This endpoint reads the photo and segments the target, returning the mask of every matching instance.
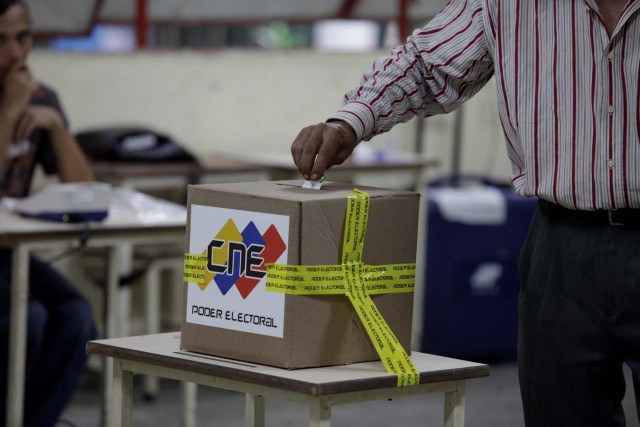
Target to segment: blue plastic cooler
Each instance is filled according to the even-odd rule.
[[[488,361],[515,360],[517,344],[517,303],[520,283],[517,262],[517,258],[529,227],[537,199],[519,196],[510,188],[486,185],[462,188],[431,187],[428,192],[428,212],[426,266],[421,351],[458,358]]]

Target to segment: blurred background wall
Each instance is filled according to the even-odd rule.
[[[321,121],[338,108],[344,92],[358,83],[361,75],[378,56],[386,55],[387,51],[377,50],[369,52],[319,52],[311,50],[261,51],[230,49],[215,51],[149,51],[134,53],[88,53],[66,52],[38,49],[32,54],[31,65],[41,79],[58,90],[74,131],[121,124],[134,124],[154,127],[171,134],[196,154],[213,155],[218,152],[264,152],[288,153],[290,144],[302,127]],[[510,167],[506,159],[502,132],[497,118],[494,81],[464,107],[462,137],[462,170],[468,173],[480,173],[503,179],[509,178]],[[455,123],[454,114],[426,118],[421,143],[425,153],[441,160],[441,166],[431,173],[445,173],[450,164]],[[376,137],[365,146],[371,150],[414,150],[416,142],[417,118],[385,134]]]
[[[232,0],[98,0],[78,2],[74,0],[29,0],[38,43],[30,59],[38,78],[57,89],[67,111],[73,132],[115,125],[139,125],[152,127],[171,135],[196,154],[208,156],[223,152],[241,153],[249,151],[288,154],[291,142],[302,127],[322,121],[339,107],[343,94],[358,83],[362,75],[378,57],[386,55],[412,31],[428,22],[445,4],[445,0]],[[456,119],[455,114],[411,121],[358,147],[359,151],[395,150],[420,151],[439,160],[440,166],[429,171],[431,177],[449,172],[457,128],[461,149],[460,170],[465,173],[476,173],[507,181],[510,171],[496,109],[495,90],[493,81],[464,108],[464,113]]]

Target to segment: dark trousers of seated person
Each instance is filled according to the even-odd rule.
[[[522,280],[519,304],[520,317],[518,359],[521,390],[527,427],[620,427],[626,425],[621,402],[626,391],[622,368],[625,362],[631,367],[637,408],[640,413],[640,265],[640,229],[611,226],[604,220],[593,221],[589,218],[584,219],[547,202],[540,201],[520,258]],[[628,425],[635,425],[632,417]]]
[[[81,294],[60,274],[53,268],[32,256],[29,265],[30,288],[28,306],[27,347],[24,407],[24,427],[49,427],[54,425],[72,396],[79,380],[85,371],[87,356],[85,350],[86,342],[96,337],[96,331],[89,304]],[[7,374],[10,321],[10,306],[11,252],[2,248],[0,255],[0,397],[0,426],[6,426]]]

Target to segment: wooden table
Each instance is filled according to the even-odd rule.
[[[176,380],[190,382],[222,389],[246,393],[246,426],[264,427],[264,397],[273,397],[308,404],[310,412],[309,427],[330,427],[332,405],[403,397],[411,395],[430,393],[445,393],[444,427],[464,427],[465,380],[489,375],[489,366],[481,364],[415,352],[411,356],[421,375],[419,385],[401,388],[396,387],[396,377],[385,373],[381,362],[368,362],[342,366],[289,370],[188,352],[179,350],[180,333],[168,333],[92,341],[87,344],[87,352],[114,358],[112,407],[109,427],[131,427],[132,395],[132,378],[134,373],[153,375]]]
[[[184,240],[186,217],[186,210],[181,206],[169,204],[178,209],[166,218],[154,214],[146,216],[133,206],[129,206],[116,196],[111,206],[108,219],[101,223],[69,224],[36,220],[24,218],[5,209],[0,209],[0,245],[10,247],[13,253],[12,264],[10,335],[6,426],[21,426],[23,413],[26,350],[27,306],[29,287],[29,274],[28,265],[29,255],[32,250],[65,243],[71,245],[88,236],[87,246],[105,247],[109,248],[107,285],[105,289],[105,337],[115,337],[116,323],[119,314],[118,293],[119,281],[122,270],[123,255],[121,251],[129,245],[148,244],[178,244]],[[104,395],[108,398],[104,405],[109,406],[110,381],[105,381]],[[106,364],[105,374],[111,379],[111,363]],[[175,213],[182,210],[182,216]]]

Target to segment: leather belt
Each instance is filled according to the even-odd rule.
[[[547,212],[551,216],[556,217],[571,218],[580,222],[624,228],[633,229],[640,229],[640,209],[631,209],[627,208],[608,210],[598,210],[594,211],[578,210],[569,209],[548,201],[540,199],[539,201],[541,208]]]

